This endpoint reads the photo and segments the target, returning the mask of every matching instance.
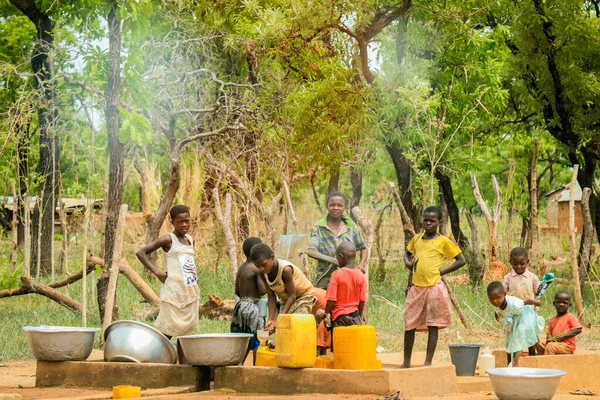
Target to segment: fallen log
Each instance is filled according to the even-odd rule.
[[[121,259],[119,266],[120,272],[127,277],[132,284],[147,302],[154,306],[158,306],[160,303],[160,298],[135,270],[131,267],[125,259]],[[97,265],[104,266],[104,261],[102,258],[90,255],[88,255],[87,262],[88,266],[94,267]]]
[[[52,282],[44,286],[55,289],[66,286],[79,280],[82,278],[82,271],[75,274],[72,274],[61,280]],[[0,298],[15,296],[19,295],[28,294],[33,292],[31,287],[26,287],[22,286],[17,288],[0,290]],[[95,267],[94,265],[90,266],[88,264],[87,272],[89,273],[93,271]]]
[[[82,311],[82,305],[68,296],[53,288],[47,285],[31,281],[30,278],[25,277],[21,277],[22,286],[29,289],[31,293],[37,293],[46,297],[47,297],[72,311],[79,313]]]
[[[125,259],[121,259],[119,266],[120,271],[132,284],[149,304],[157,307],[160,303],[160,298],[156,295],[152,289],[128,263]],[[63,287],[82,279],[83,271],[70,275],[61,280],[52,282],[48,284],[35,283],[35,285],[40,285],[53,289]],[[0,298],[29,294],[38,292],[34,290],[32,286],[23,285],[18,288],[0,290]],[[87,259],[87,267],[86,272],[90,273],[95,270],[96,265],[104,266],[104,260],[98,257],[89,255]]]

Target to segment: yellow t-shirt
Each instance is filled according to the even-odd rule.
[[[433,239],[423,240],[423,232],[412,238],[407,247],[407,251],[413,254],[418,261],[416,269],[413,273],[413,284],[420,287],[425,287],[432,286],[441,279],[440,270],[445,258],[453,259],[462,252],[451,240],[444,236],[440,235]]]

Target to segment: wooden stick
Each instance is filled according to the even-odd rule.
[[[108,327],[112,323],[113,309],[115,302],[117,281],[118,281],[119,267],[119,263],[121,256],[126,216],[128,206],[123,203],[120,207],[115,234],[115,245],[113,251],[112,265],[109,272],[110,273],[107,291],[106,301],[104,310],[103,329],[104,333]]]
[[[530,260],[532,260],[534,265],[537,260],[539,248],[539,238],[538,215],[538,209],[537,166],[539,147],[539,139],[535,137],[531,166],[531,187],[530,196],[531,208],[530,225],[531,245]]]
[[[582,207],[583,223],[584,223],[581,241],[581,253],[579,259],[579,266],[580,274],[584,274],[588,281],[591,281],[589,274],[590,255],[594,236],[594,228],[591,215],[590,203],[591,189],[587,187],[583,189],[581,205],[582,203]],[[595,297],[595,290],[594,292],[593,291]],[[584,277],[583,281],[585,281]]]
[[[68,268],[68,246],[69,242],[68,237],[68,230],[65,211],[65,203],[60,199],[59,216],[62,233],[61,256],[60,258],[59,273],[69,273]]]
[[[447,281],[444,277],[442,277],[442,281],[443,281],[447,289],[450,298],[453,305],[456,310],[463,325],[467,330],[471,330],[472,328],[470,323],[462,309],[448,282]]]
[[[83,308],[82,313],[82,326],[85,327],[87,326],[87,264],[86,260],[87,256],[88,242],[89,222],[91,211],[92,206],[93,208],[93,199],[90,205],[89,199],[86,199],[85,205],[85,209],[83,221],[83,239],[82,262],[82,304]]]
[[[576,164],[573,168],[572,178],[570,183],[569,214],[569,227],[570,251],[575,297],[577,311],[579,319],[583,322],[584,312],[584,308],[581,289],[578,264],[576,247],[575,228],[575,211],[574,198],[578,172],[580,166]]]
[[[401,220],[403,225],[403,229],[411,234],[411,238],[405,238],[405,242],[408,242],[412,237],[416,235],[416,232],[413,225],[412,221],[408,215],[406,210],[397,191],[393,182],[388,181],[388,186],[392,194],[401,215]]]
[[[299,235],[300,231],[296,218],[294,210],[291,199],[290,190],[287,182],[284,178],[283,181],[283,185],[285,194],[287,209],[290,217],[295,228],[297,235],[298,233]]]
[[[231,227],[231,211],[232,199],[229,193],[226,194],[224,215],[220,203],[218,188],[216,186],[213,190],[213,196],[215,203],[215,211],[218,220],[221,225],[226,241],[230,263],[230,270],[234,284],[236,279],[236,273],[238,264],[237,261],[237,251],[235,241]]]
[[[11,254],[11,270],[15,271],[17,267],[18,247],[18,225],[17,214],[18,210],[17,205],[16,189],[14,181],[12,181],[13,210],[11,227],[12,231],[12,238],[13,244]]]
[[[367,251],[367,255],[364,272],[365,276],[367,297],[368,299],[369,293],[369,263],[372,249],[374,241],[374,228],[372,222],[365,217],[362,212],[358,206],[352,208],[352,212],[356,219],[357,224],[359,225],[365,236],[365,246],[366,248],[362,251]],[[368,311],[367,304],[365,304],[364,317],[366,322],[368,315]]]

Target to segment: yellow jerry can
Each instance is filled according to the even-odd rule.
[[[256,361],[255,366],[266,366],[277,367],[277,362],[276,355],[275,351],[270,349],[267,345],[257,347]]]
[[[140,398],[141,396],[141,387],[134,386],[128,385],[119,385],[113,387],[113,394],[112,399],[119,399]]]
[[[329,356],[322,355],[317,357],[314,366],[314,368],[322,368],[333,369],[334,367],[334,362],[333,358]]]
[[[316,358],[316,322],[313,315],[309,314],[280,314],[277,319],[276,340],[277,366],[288,368],[313,368]]]
[[[381,369],[381,361],[376,359],[376,331],[373,326],[361,325],[353,325],[355,326],[339,327],[334,328],[333,335],[334,369],[354,369],[358,370],[373,369]]]

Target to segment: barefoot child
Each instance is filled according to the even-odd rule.
[[[540,341],[536,347],[539,353],[543,355],[574,354],[576,347],[576,336],[582,332],[582,328],[576,316],[568,311],[571,305],[571,296],[569,292],[565,290],[560,290],[555,295],[553,303],[557,313],[556,316],[552,317],[549,323],[546,342]]]
[[[332,273],[329,285],[327,291],[327,304],[325,312],[327,316],[331,315],[329,324],[333,332],[335,327],[342,326],[362,325],[364,322],[363,313],[365,301],[367,300],[366,285],[366,281],[363,273],[355,267],[356,250],[354,245],[350,242],[344,242],[336,249],[336,256],[339,268]]]
[[[539,292],[540,281],[536,275],[527,270],[529,263],[528,251],[522,247],[516,247],[511,250],[510,257],[510,263],[513,269],[504,278],[503,284],[507,294],[518,298],[522,300],[529,299],[534,299]],[[531,346],[528,350],[529,355],[535,356],[535,346]],[[510,363],[510,355],[509,360]]]
[[[275,259],[274,252],[267,244],[260,243],[253,246],[250,252],[250,258],[259,270],[262,272],[261,277],[266,285],[268,299],[269,317],[265,327],[271,333],[275,331],[276,327],[275,317],[277,314],[277,304],[276,295],[284,302],[280,310],[280,314],[311,314],[315,301],[315,297],[313,293],[313,286],[300,269],[288,261],[284,260]]]
[[[249,237],[243,243],[243,251],[247,258],[245,262],[239,266],[236,276],[235,289],[235,294],[239,297],[239,301],[236,303],[231,321],[230,332],[235,333],[250,333],[254,335],[249,342],[248,351],[245,358],[251,349],[253,352],[253,359],[255,364],[256,358],[256,350],[260,343],[257,337],[257,331],[264,329],[265,323],[264,317],[260,317],[258,305],[259,300],[266,292],[265,284],[261,276],[262,274],[250,259],[250,250],[255,244],[262,243],[261,239],[254,237]]]
[[[438,339],[438,330],[452,325],[453,316],[451,303],[448,292],[441,278],[465,265],[465,260],[459,248],[449,239],[439,234],[438,229],[443,214],[439,207],[431,206],[425,209],[423,213],[423,220],[424,232],[413,237],[409,243],[404,258],[405,266],[413,272],[413,285],[409,290],[406,298],[405,315],[404,357],[403,368],[409,368],[411,364],[411,359],[416,330],[428,329],[428,336],[427,351],[424,366],[431,366]],[[445,258],[456,260],[449,266],[441,268]]]
[[[505,336],[504,343],[506,350],[512,357],[512,366],[517,367],[521,356],[522,350],[536,344],[538,340],[538,336],[543,328],[544,324],[543,318],[537,315],[533,307],[535,305],[540,306],[540,300],[530,299],[522,300],[516,297],[506,295],[503,284],[497,281],[489,283],[487,289],[488,299],[495,308],[496,318],[499,322],[503,322]]]
[[[156,275],[163,284],[160,294],[160,310],[155,323],[156,328],[168,337],[181,336],[190,334],[198,327],[199,319],[198,309],[199,305],[199,295],[198,280],[194,258],[193,238],[187,234],[190,226],[190,215],[189,208],[184,205],[176,205],[170,209],[170,216],[174,231],[165,235],[150,243],[135,253],[137,257],[143,265]],[[153,265],[147,255],[161,248],[166,252],[166,272]]]

